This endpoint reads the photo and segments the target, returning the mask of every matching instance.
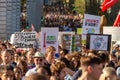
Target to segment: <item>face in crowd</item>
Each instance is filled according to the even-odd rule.
[[[0,76],[1,80],[14,80],[14,76],[13,67],[9,65],[4,65],[0,67]]]
[[[98,80],[100,76],[102,73],[103,66],[102,61],[102,59],[98,57],[94,56],[85,56],[87,57],[83,57],[82,56],[81,61],[82,75],[79,80],[81,80],[81,77],[82,79],[84,75],[84,78],[89,78],[89,80]]]
[[[9,64],[11,61],[11,55],[7,50],[1,53],[1,59],[2,57],[3,64]]]
[[[26,54],[27,60],[29,62],[34,63],[33,57],[34,55],[35,54],[31,51],[27,52],[27,56]]]
[[[34,60],[36,66],[40,66],[44,65],[44,58],[40,57],[42,58],[38,57],[35,57]]]

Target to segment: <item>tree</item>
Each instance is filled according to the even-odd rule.
[[[85,0],[75,0],[75,5],[74,12],[75,10],[77,14],[84,14],[85,8]]]

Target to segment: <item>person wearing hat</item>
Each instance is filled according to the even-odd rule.
[[[25,76],[28,76],[35,73],[38,73],[36,72],[38,68],[44,65],[45,58],[44,54],[40,52],[36,52],[34,56],[33,55],[35,66],[35,67],[31,69],[26,72]]]

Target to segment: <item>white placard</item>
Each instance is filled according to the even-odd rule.
[[[102,36],[98,35],[100,36],[92,35],[90,38],[90,49],[99,50],[107,50],[108,36]]]
[[[82,30],[82,34],[86,34],[91,33],[89,34],[93,33],[92,34],[96,33],[94,34],[99,34],[100,30],[100,16],[91,15],[89,14],[85,14],[84,17],[83,27]]]
[[[106,34],[102,35],[104,34],[87,34],[86,48],[92,50],[99,50],[106,51],[110,51],[111,45],[111,35]]]
[[[35,40],[36,40],[36,33],[34,32],[15,32],[14,39],[14,43],[16,47],[23,48],[33,48]]]
[[[49,46],[52,46],[56,48],[56,54],[58,51],[58,33],[59,29],[57,28],[41,28],[41,52],[45,53],[45,49]]]

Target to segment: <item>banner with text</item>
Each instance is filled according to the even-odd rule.
[[[56,48],[56,52],[58,52],[58,35],[59,29],[57,28],[41,28],[41,52],[45,53],[45,49],[49,46],[52,46]]]
[[[15,32],[14,39],[14,41],[15,47],[20,48],[33,48],[35,40],[36,40],[36,33],[34,32]]]
[[[85,14],[84,17],[83,27],[82,30],[82,34],[95,34],[93,33],[99,34],[100,32],[100,16],[91,15],[89,14]]]

